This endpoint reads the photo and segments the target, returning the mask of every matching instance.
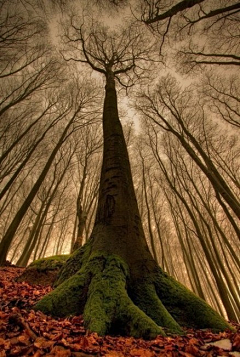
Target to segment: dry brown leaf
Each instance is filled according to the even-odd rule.
[[[232,344],[230,340],[228,339],[223,339],[218,341],[212,342],[209,343],[210,346],[214,346],[220,348],[224,350],[229,351],[232,349]]]
[[[2,293],[1,298],[0,325],[0,357],[28,356],[39,357],[45,356],[54,357],[95,357],[99,356],[106,357],[206,357],[227,356],[240,357],[233,354],[240,350],[240,334],[231,331],[227,331],[222,333],[214,333],[209,330],[200,330],[188,329],[185,336],[159,336],[155,339],[151,341],[145,341],[141,339],[136,339],[132,337],[107,336],[103,337],[87,332],[84,327],[82,316],[76,316],[65,319],[63,318],[55,319],[42,313],[31,310],[33,304],[52,289],[50,287],[32,286],[25,283],[18,283],[13,279],[24,269],[9,268],[5,269],[0,267],[0,288]],[[233,346],[233,351],[229,352],[214,346],[209,345],[205,347],[207,342],[218,341],[229,338]],[[239,330],[240,326],[236,323],[236,329]],[[13,314],[17,315],[19,319],[14,318]]]
[[[189,342],[188,340],[189,344],[193,344],[194,346],[194,344],[198,345],[199,343],[199,339],[198,339],[194,337],[190,338]]]
[[[190,354],[192,353],[184,352],[180,352],[180,356],[187,357],[194,357],[194,355]]]
[[[155,356],[154,352],[150,351],[146,349],[140,348],[135,348],[130,350],[130,356],[137,357],[153,357]]]
[[[34,342],[34,346],[40,349],[43,349],[52,348],[55,342],[53,341],[47,340],[43,337],[38,337]]]
[[[31,344],[31,342],[28,335],[24,334],[22,336],[21,334],[18,338],[18,341],[22,344],[27,345]]]
[[[192,344],[188,345],[185,347],[185,352],[186,352],[194,356],[198,356],[199,348]]]
[[[39,350],[34,353],[33,357],[41,357],[42,355],[42,354]]]
[[[240,333],[236,333],[234,336],[233,340],[233,344],[232,344],[234,349],[237,351],[240,351]]]
[[[66,349],[60,346],[56,346],[52,348],[49,354],[46,354],[46,356],[51,357],[49,356],[64,357],[69,357],[71,356],[71,352],[70,349]]]
[[[105,357],[124,357],[124,354],[122,352],[112,351],[110,353],[109,351],[106,355],[105,353]]]

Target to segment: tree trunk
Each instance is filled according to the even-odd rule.
[[[83,243],[83,235],[87,217],[86,213],[83,211],[81,203],[80,202],[77,208],[77,215],[78,219],[77,230],[77,234],[76,239],[73,246],[72,251],[72,252],[82,247]]]
[[[81,248],[83,244],[83,234],[86,222],[87,216],[83,209],[82,201],[83,197],[83,193],[87,175],[87,160],[85,157],[85,164],[83,170],[83,174],[78,194],[77,201],[76,213],[77,217],[77,232],[76,239],[73,245],[71,253],[79,248]]]
[[[106,74],[107,80],[103,116],[104,150],[97,211],[95,222],[91,236],[87,243],[80,249],[74,252],[65,265],[55,283],[56,289],[37,303],[35,309],[57,316],[64,316],[83,313],[86,328],[101,335],[110,334],[120,334],[146,338],[153,338],[159,334],[164,334],[161,326],[174,333],[182,333],[180,325],[221,330],[230,326],[213,310],[206,303],[161,270],[152,256],[146,242],[136,200],[127,150],[120,121],[118,117],[117,102],[113,72],[109,70]]]
[[[0,266],[5,264],[8,252],[17,230],[22,221],[23,218],[36,195],[42,183],[47,175],[52,164],[59,150],[62,145],[69,130],[77,114],[77,111],[72,117],[64,129],[62,134],[49,157],[41,173],[23,203],[19,210],[16,214],[11,223],[0,243]]]

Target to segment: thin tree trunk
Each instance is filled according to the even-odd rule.
[[[155,247],[154,240],[154,235],[152,230],[151,219],[151,214],[148,200],[147,189],[146,178],[145,165],[143,157],[140,151],[140,155],[142,164],[142,178],[144,194],[145,203],[146,203],[147,214],[148,232],[149,232],[151,249],[153,256],[156,261],[158,261]]]
[[[21,163],[17,169],[7,183],[0,193],[0,200],[4,196],[20,173],[28,162],[39,144],[39,142],[40,144],[48,132],[62,116],[63,115],[61,115],[51,123],[34,144],[32,148],[30,150],[25,158]]]
[[[69,129],[74,121],[77,114],[80,108],[74,114],[66,126],[60,138],[55,146],[44,167],[39,177],[26,198],[24,202],[15,216],[11,223],[0,244],[0,266],[5,264],[7,256],[8,251],[13,240],[16,232],[21,222],[29,207],[36,195],[51,166],[58,151],[63,143]]]

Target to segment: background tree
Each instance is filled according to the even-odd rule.
[[[47,220],[47,218],[50,213],[51,205],[69,167],[70,162],[72,158],[74,150],[74,147],[69,149],[70,153],[66,152],[65,153],[61,152],[61,148],[59,151],[60,156],[54,166],[54,168],[52,171],[52,177],[50,177],[46,180],[44,182],[46,186],[42,189],[43,197],[39,194],[38,197],[41,202],[39,210],[37,213],[36,217],[27,241],[20,257],[17,262],[17,266],[26,266],[29,260],[31,255],[37,244],[40,235]],[[60,167],[63,160],[63,164],[63,168]],[[64,161],[66,160],[66,164]],[[67,158],[64,157],[67,156]]]
[[[97,89],[94,90],[90,87],[86,88],[86,85],[81,87],[80,86],[73,87],[69,94],[71,97],[69,99],[65,98],[67,103],[64,109],[65,122],[58,138],[54,144],[52,150],[45,163],[42,170],[30,190],[21,206],[14,217],[0,243],[0,264],[4,264],[10,246],[14,238],[16,232],[29,207],[36,195],[39,189],[47,175],[55,158],[67,137],[68,137],[70,132],[90,124],[89,120],[86,121],[86,114],[88,117],[88,108],[92,105],[94,100],[96,97]],[[83,111],[83,115],[81,116],[82,111]]]
[[[226,206],[222,207],[222,202],[217,194],[218,205],[216,205],[215,195],[217,188],[213,186],[207,190],[209,177],[202,168],[203,158],[191,139],[194,135],[195,140],[207,154],[209,158],[219,172],[237,195],[238,185],[233,184],[218,162],[224,161],[225,151],[223,142],[228,146],[228,141],[205,116],[199,117],[200,110],[195,103],[189,101],[188,90],[184,90],[182,94],[179,88],[173,91],[171,79],[167,84],[166,77],[157,88],[156,96],[152,93],[140,97],[138,108],[144,115],[148,129],[147,134],[150,140],[149,145],[171,189],[179,200],[181,205],[178,210],[181,215],[184,208],[180,208],[183,204],[194,225],[190,237],[194,231],[199,239],[218,286],[223,303],[231,319],[237,320],[239,308],[238,293],[234,292],[235,288],[234,278],[235,274],[239,275],[238,269],[239,263],[238,259],[234,252],[238,244],[239,235],[237,220],[232,222],[232,214],[226,211]],[[221,227],[220,222],[229,219],[234,239],[230,242],[228,229],[224,235],[225,228]],[[223,260],[233,259],[233,265],[228,272],[225,270]],[[201,171],[192,177],[191,168],[194,162]],[[161,142],[164,131],[168,134],[168,140],[162,147]],[[229,300],[228,295],[229,291],[227,286],[233,286],[233,295]],[[225,252],[230,250],[231,258],[225,256]],[[166,154],[171,165],[166,166]],[[182,222],[188,222],[189,220],[182,216]],[[192,117],[198,117],[198,121],[193,122]],[[233,271],[233,275],[230,279],[233,283],[227,281]],[[232,308],[230,300],[234,300]],[[176,152],[176,142],[179,146]],[[230,163],[229,173],[232,171]],[[193,91],[190,95],[193,99]],[[236,151],[240,146],[236,145]],[[226,276],[222,282],[222,276]],[[201,290],[197,293],[201,296]],[[180,122],[177,120],[181,116]],[[236,163],[232,163],[234,168]],[[205,179],[202,175],[206,174]]]
[[[215,64],[229,66],[238,66],[240,58],[239,55],[239,17],[240,7],[238,2],[234,1],[223,1],[217,4],[215,1],[197,0],[191,1],[185,0],[181,1],[161,2],[153,0],[149,1],[143,0],[141,8],[141,20],[160,35],[160,47],[162,54],[165,52],[163,45],[171,42],[171,36],[174,40],[178,39],[185,40],[178,46],[174,46],[182,56],[182,60],[190,72],[196,66]],[[201,35],[201,41],[198,40]]]
[[[176,136],[188,153],[206,175],[212,184],[219,202],[223,207],[238,235],[240,234],[234,220],[231,219],[231,216],[225,208],[224,200],[238,217],[240,217],[240,205],[233,189],[229,187],[220,171],[216,167],[207,150],[205,150],[200,141],[195,137],[194,132],[196,121],[192,124],[191,119],[194,118],[196,119],[201,111],[200,106],[196,106],[196,102],[190,102],[189,98],[193,96],[190,88],[185,89],[182,94],[179,94],[180,90],[173,78],[164,77],[158,85],[155,93],[143,94],[139,97],[140,101],[137,107],[139,111],[145,114],[145,116],[152,120],[164,130],[169,131]],[[205,116],[203,111],[202,115],[203,121]],[[203,144],[205,140],[203,132]]]
[[[97,195],[99,184],[100,167],[102,150],[102,138],[99,131],[99,125],[98,121],[95,125],[87,126],[75,139],[79,144],[79,140],[85,142],[81,144],[80,149],[75,151],[76,164],[74,167],[74,184],[76,187],[77,194],[76,205],[76,214],[72,243],[71,252],[81,247],[88,237],[90,227],[92,227],[92,213],[95,212]],[[76,173],[76,168],[77,170],[77,176]]]

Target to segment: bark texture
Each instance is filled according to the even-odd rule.
[[[66,316],[74,314],[83,314],[86,327],[90,330],[102,335],[109,334],[120,334],[146,338],[152,338],[167,331],[173,333],[182,333],[180,325],[201,328],[211,328],[217,330],[223,330],[229,327],[228,323],[199,298],[190,291],[163,272],[151,255],[146,242],[136,200],[127,150],[121,124],[118,117],[117,102],[113,73],[108,70],[103,116],[104,150],[97,211],[95,223],[90,239],[82,248],[75,251],[64,265],[55,284],[55,290],[42,299],[34,308],[55,316]]]

